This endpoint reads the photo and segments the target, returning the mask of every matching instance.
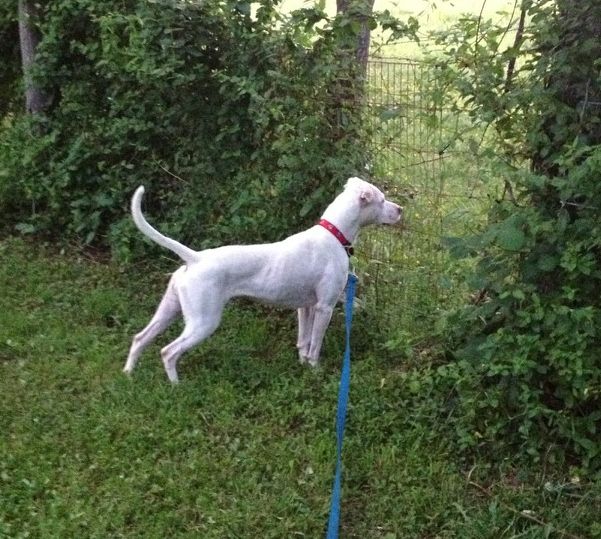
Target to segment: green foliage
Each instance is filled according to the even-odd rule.
[[[343,179],[361,166],[362,158],[355,113],[337,98],[334,82],[352,78],[352,57],[343,62],[337,52],[339,37],[354,31],[316,9],[305,9],[284,19],[270,0],[264,0],[252,14],[250,4],[237,2],[118,1],[64,0],[47,4],[39,24],[43,37],[38,54],[37,78],[55,99],[45,118],[16,118],[0,134],[0,196],[4,226],[18,226],[18,230],[76,238],[86,243],[109,244],[118,255],[127,256],[136,245],[126,211],[131,192],[139,183],[147,186],[151,214],[158,225],[180,239],[201,246],[219,241],[275,239],[311,220]]]
[[[167,382],[158,350],[175,332],[166,335],[144,355],[131,380],[120,372],[131,337],[148,320],[165,285],[165,275],[146,266],[146,270],[99,263],[68,249],[61,255],[53,254],[55,248],[15,239],[0,241],[0,430],[0,536],[13,538],[80,537],[151,537],[254,538],[323,537],[335,462],[335,416],[344,315],[338,310],[325,343],[324,367],[314,371],[299,364],[295,358],[293,317],[239,306],[228,309],[218,332],[182,360],[182,383],[175,389]],[[350,403],[344,447],[344,486],[340,537],[379,539],[426,537],[478,539],[563,536],[599,537],[598,512],[593,510],[601,495],[601,484],[549,468],[508,469],[500,476],[480,462],[468,479],[489,488],[489,497],[470,486],[441,432],[435,378],[393,368],[354,347]],[[352,341],[358,344],[362,322],[355,320]],[[430,397],[429,406],[414,406]]]
[[[490,211],[488,227],[471,237],[450,239],[448,244],[455,256],[475,255],[477,263],[471,279],[473,287],[480,289],[471,305],[453,314],[447,321],[453,344],[450,362],[439,368],[441,388],[452,389],[453,424],[463,445],[493,451],[518,449],[522,458],[564,460],[594,469],[601,467],[601,451],[597,440],[601,429],[601,332],[601,190],[599,182],[601,171],[601,90],[598,73],[601,50],[596,23],[601,13],[598,5],[537,1],[524,3],[530,23],[523,38],[500,52],[503,30],[486,21],[466,19],[454,30],[439,36],[448,56],[439,62],[456,91],[456,108],[470,111],[474,121],[493,126],[485,154],[505,183],[503,194]],[[510,59],[517,59],[518,70],[510,77],[504,68]]]

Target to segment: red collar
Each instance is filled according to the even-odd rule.
[[[353,255],[354,251],[352,245],[337,227],[325,219],[321,219],[318,224],[326,229],[335,236],[344,248],[347,253],[349,257]]]

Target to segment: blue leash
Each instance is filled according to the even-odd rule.
[[[346,327],[346,346],[344,356],[339,390],[336,426],[337,444],[337,458],[335,476],[331,500],[330,514],[329,518],[326,539],[337,539],[338,535],[340,515],[340,508],[342,463],[341,458],[350,383],[350,337],[351,331],[353,302],[356,284],[358,279],[353,273],[349,273],[347,282],[346,293],[345,313]]]

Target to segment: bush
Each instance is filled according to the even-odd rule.
[[[362,161],[352,114],[346,114],[331,92],[335,81],[351,76],[349,69],[336,55],[336,35],[349,30],[312,8],[282,19],[271,0],[263,0],[254,14],[248,2],[113,1],[63,0],[45,5],[37,77],[54,97],[52,108],[41,118],[13,117],[0,135],[0,207],[4,227],[17,225],[19,230],[77,239],[83,242],[111,246],[116,253],[126,257],[135,246],[127,208],[131,192],[139,184],[147,185],[149,213],[160,228],[197,247],[225,241],[273,240],[311,220],[345,177],[356,171]],[[349,121],[342,131],[338,119],[342,112]]]
[[[479,259],[474,278],[482,288],[481,296],[475,304],[454,314],[449,321],[456,347],[453,352],[454,362],[440,369],[440,374],[455,387],[455,402],[459,409],[454,420],[463,446],[515,449],[528,458],[573,459],[588,467],[597,467],[601,461],[601,454],[597,439],[601,423],[601,365],[598,354],[601,347],[601,307],[599,296],[601,274],[598,269],[601,240],[601,224],[596,208],[581,208],[576,219],[569,214],[574,212],[566,208],[550,215],[533,206],[517,209],[510,203],[497,208],[495,223],[480,237],[471,239],[487,254]],[[577,192],[589,201],[601,201],[597,178],[601,172],[601,148],[595,148],[582,163],[570,163],[562,180],[563,193]],[[533,175],[530,181],[555,183]]]
[[[447,76],[456,83],[460,106],[468,109],[476,122],[485,122],[496,129],[485,154],[491,159],[504,183],[503,196],[491,208],[488,227],[472,237],[452,240],[449,245],[457,256],[474,255],[478,263],[471,278],[474,289],[479,289],[472,304],[452,315],[447,322],[452,340],[448,356],[453,360],[439,368],[440,387],[453,388],[453,425],[463,446],[484,449],[497,457],[504,450],[525,459],[561,459],[593,469],[601,466],[601,448],[597,442],[601,424],[601,233],[601,184],[601,140],[599,99],[601,95],[598,67],[601,51],[596,22],[601,13],[598,5],[538,1],[523,4],[531,21],[527,34],[504,52],[498,54],[503,28],[487,28],[485,22],[463,21],[465,41],[457,42],[457,32],[443,37],[449,56]],[[505,63],[515,59],[520,69],[512,77],[504,72]]]

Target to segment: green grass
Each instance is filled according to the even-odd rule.
[[[334,421],[343,329],[342,313],[336,315],[326,341],[324,366],[316,371],[299,365],[295,360],[293,314],[240,305],[229,309],[217,334],[181,361],[179,387],[168,385],[158,354],[159,344],[148,350],[131,380],[120,373],[131,337],[147,321],[157,303],[166,278],[158,270],[140,266],[123,268],[97,263],[75,253],[64,255],[17,240],[4,240],[0,246],[0,537],[78,538],[135,537],[269,538],[324,537],[334,465]],[[367,318],[357,315],[349,415],[344,454],[345,467],[341,538],[528,538],[565,537],[556,530],[562,528],[579,537],[600,536],[601,486],[583,481],[576,483],[560,470],[514,470],[508,462],[496,469],[479,462],[470,478],[488,490],[485,492],[468,483],[466,471],[469,467],[441,434],[438,412],[431,406],[409,407],[416,389],[400,359],[382,355],[362,325]],[[160,342],[176,334],[177,327]]]

